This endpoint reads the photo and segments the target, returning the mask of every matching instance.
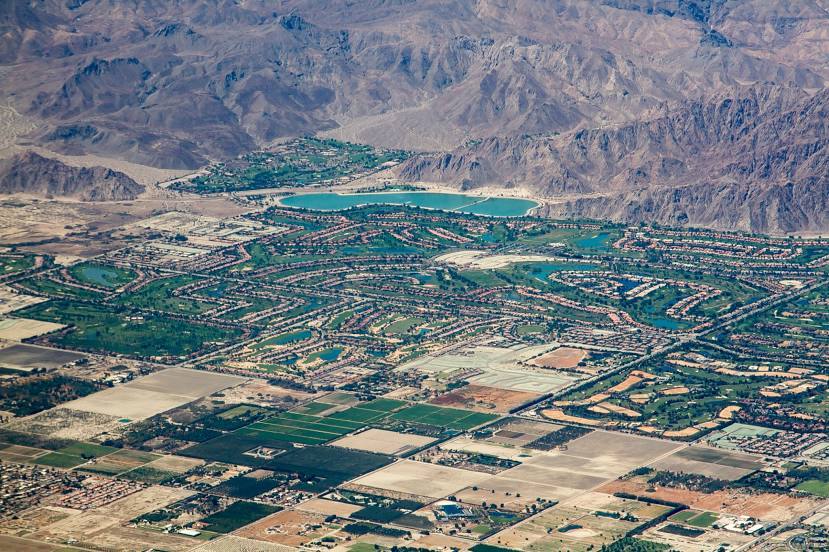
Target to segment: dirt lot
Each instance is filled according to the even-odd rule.
[[[65,403],[66,407],[76,410],[119,417],[130,420],[141,420],[192,401],[191,397],[155,392],[124,386],[103,390],[83,398]]]
[[[603,431],[595,431],[589,434],[570,442],[566,454],[573,456],[579,456],[594,462],[602,463],[603,462],[616,464],[632,468],[644,465],[655,460],[659,457],[681,447],[683,445],[667,441]]]
[[[182,368],[169,368],[135,380],[127,384],[126,386],[145,390],[184,395],[189,397],[196,398],[202,397],[231,386],[243,383],[247,379],[236,376]]]
[[[291,407],[301,401],[309,400],[319,395],[317,394],[288,389],[269,384],[266,380],[252,379],[240,385],[223,391],[223,400],[227,403],[245,403],[263,406],[282,406]]]
[[[532,363],[538,366],[546,368],[563,369],[571,369],[577,367],[579,363],[587,357],[589,353],[583,349],[568,347],[561,347],[534,359]]]
[[[362,506],[318,498],[314,498],[299,505],[297,509],[312,513],[320,514],[324,516],[334,515],[343,517],[347,517],[362,508]]]
[[[400,455],[415,449],[423,447],[434,441],[433,438],[372,428],[355,435],[346,436],[331,443],[333,445],[353,449],[392,455]]]
[[[514,479],[500,474],[487,479],[474,487],[468,487],[454,494],[458,499],[464,502],[473,504],[492,503],[503,504],[506,509],[516,511],[521,511],[527,506],[534,504],[539,497],[548,500],[562,500],[581,492],[574,489],[556,486],[554,480],[548,483],[530,482]]]
[[[435,405],[448,407],[461,408],[490,412],[507,413],[513,409],[537,398],[539,394],[470,384],[460,389],[457,389],[433,399],[430,403]]]
[[[0,314],[7,314],[26,307],[46,301],[48,298],[19,293],[15,290],[6,286],[0,285]]]
[[[203,198],[192,196],[156,198],[152,197],[120,202],[80,202],[68,200],[49,200],[15,193],[0,203],[0,244],[11,244],[44,242],[25,248],[33,252],[80,257],[90,257],[123,247],[128,244],[127,238],[144,232],[144,230],[122,230],[121,226],[167,211],[183,211],[201,215],[232,216],[251,210],[224,198]]]
[[[318,514],[294,510],[286,510],[271,515],[257,522],[238,530],[235,534],[239,536],[289,546],[298,547],[310,541],[337,530],[324,523],[325,516]],[[312,526],[321,526],[317,529],[312,529]]]

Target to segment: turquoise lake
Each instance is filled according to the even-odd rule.
[[[403,205],[495,217],[512,217],[523,216],[531,209],[538,206],[538,202],[516,198],[489,198],[459,194],[432,192],[383,192],[378,193],[343,194],[329,193],[302,194],[286,197],[280,200],[281,204],[287,207],[292,207],[323,211],[334,211],[359,206],[383,204],[394,205]]]

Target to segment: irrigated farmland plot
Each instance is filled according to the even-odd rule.
[[[394,420],[409,422],[462,431],[468,430],[496,419],[497,415],[481,413],[458,409],[437,407],[424,404],[416,404],[392,414],[390,418]]]
[[[334,419],[291,412],[287,412],[277,416],[260,421],[241,429],[239,433],[253,437],[265,436],[269,438],[288,442],[306,444],[321,444],[350,433],[364,427],[363,423],[346,420]]]
[[[239,431],[247,435],[265,435],[272,439],[278,439],[289,442],[305,444],[321,444],[356,431],[371,423],[383,420],[394,410],[408,404],[402,401],[387,399],[375,399],[343,410],[339,410],[325,416],[301,412],[326,412],[335,406],[325,403],[315,402],[291,412],[287,412],[255,423]]]

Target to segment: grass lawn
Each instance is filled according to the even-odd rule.
[[[824,481],[812,479],[804,481],[795,487],[797,489],[821,497],[829,498],[829,481]]]

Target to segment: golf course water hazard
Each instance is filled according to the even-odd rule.
[[[285,206],[322,211],[336,211],[358,206],[385,204],[392,205],[404,205],[494,217],[515,217],[525,215],[540,204],[534,201],[516,198],[499,198],[435,192],[379,192],[351,194],[323,193],[294,195],[281,199],[281,204]]]

